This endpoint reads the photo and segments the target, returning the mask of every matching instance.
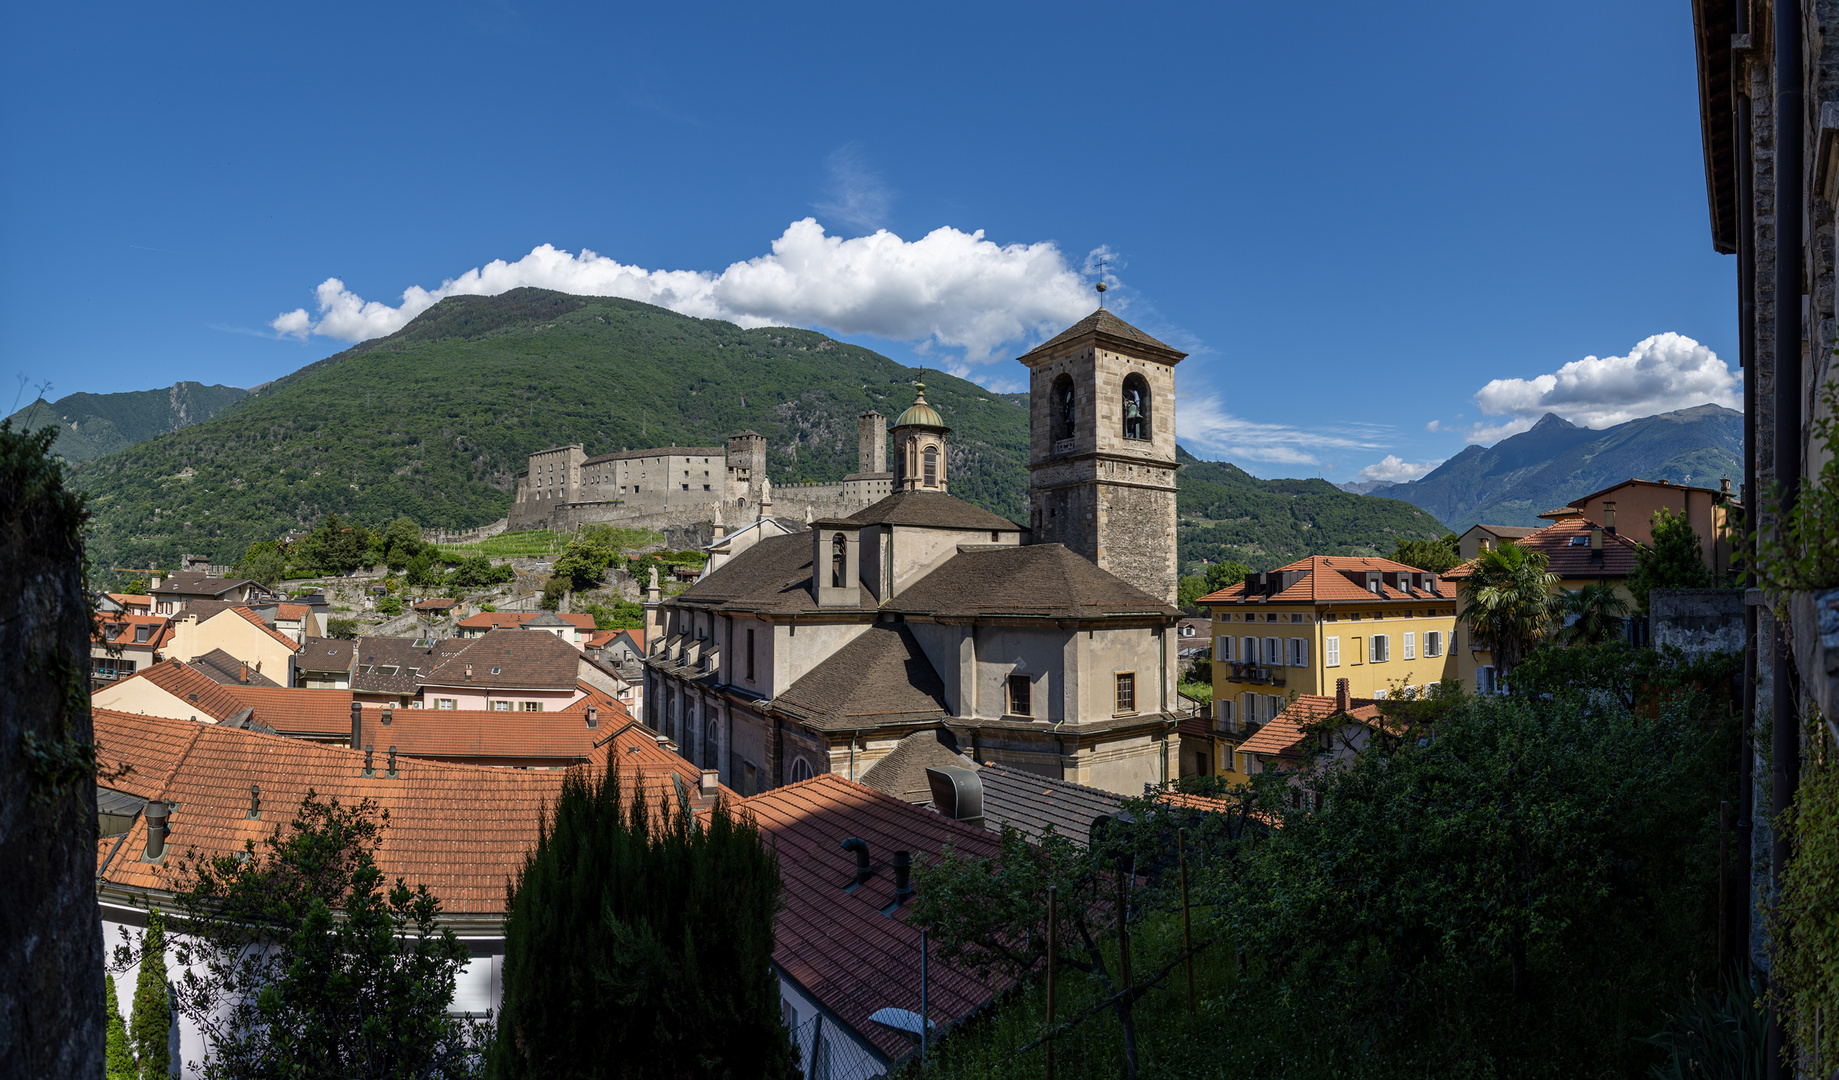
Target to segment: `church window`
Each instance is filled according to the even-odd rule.
[[[1076,394],[1073,382],[1070,376],[1063,374],[1055,378],[1050,397],[1050,405],[1053,410],[1053,429],[1055,441],[1073,438],[1076,425]]]
[[[798,758],[793,762],[791,779],[794,783],[810,779],[813,774],[812,768],[804,758]]]
[[[1122,403],[1123,433],[1125,438],[1146,439],[1151,438],[1150,415],[1150,396],[1148,382],[1140,374],[1132,374],[1124,379]]]
[[[1125,672],[1115,674],[1116,706],[1115,713],[1120,714],[1136,713],[1135,688],[1135,672]]]
[[[1007,679],[1008,702],[1008,715],[1025,717],[1032,716],[1031,703],[1031,680],[1026,674],[1012,674]]]
[[[843,588],[845,583],[846,541],[844,534],[838,533],[833,536],[831,548],[831,586],[835,588]]]
[[[929,446],[923,451],[924,465],[924,485],[928,487],[936,487],[938,480],[938,452],[936,447]]]
[[[746,632],[747,651],[746,668],[746,677],[748,681],[753,681],[755,677],[755,632],[754,628],[748,628]]]

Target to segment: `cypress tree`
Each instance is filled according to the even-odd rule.
[[[106,1010],[105,1080],[138,1080],[138,1067],[129,1046],[128,1034],[120,1011],[114,981],[104,972],[105,989],[104,1002]]]
[[[139,972],[133,1001],[130,1032],[132,1046],[139,1063],[139,1080],[169,1080],[169,1036],[172,1020],[165,954],[163,918],[157,910],[149,911],[147,928],[142,941]]]
[[[624,799],[618,775],[576,770],[567,778],[553,811],[545,815],[538,843],[508,891],[503,1003],[489,1073],[498,1078],[699,1076],[717,1078],[791,1078],[797,1073],[794,1052],[780,1014],[778,989],[770,964],[780,885],[778,864],[750,820],[736,819],[723,804],[699,821],[684,806]]]

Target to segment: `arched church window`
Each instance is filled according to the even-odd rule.
[[[1074,437],[1076,418],[1076,401],[1073,381],[1069,375],[1063,374],[1055,378],[1050,395],[1050,401],[1053,412],[1053,436],[1056,441]]]
[[[703,760],[702,767],[706,769],[714,769],[719,767],[718,760],[720,734],[718,722],[712,718],[708,723],[705,735]]]
[[[936,487],[938,482],[938,448],[933,446],[927,446],[923,452],[924,462],[924,486],[929,487]]]
[[[809,763],[804,758],[797,758],[793,763],[791,773],[791,780],[795,783],[812,778],[813,771]]]
[[[831,586],[837,588],[844,588],[845,580],[846,548],[847,541],[843,533],[838,533],[833,536],[831,547]]]
[[[1150,397],[1148,383],[1141,375],[1133,374],[1124,379],[1122,407],[1124,438],[1147,439],[1151,438],[1150,415]]]

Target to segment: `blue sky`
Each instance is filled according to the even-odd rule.
[[[567,282],[748,322],[812,325],[908,362],[948,368],[1000,389],[1021,385],[1013,356],[1091,307],[1089,259],[1106,256],[1123,317],[1193,354],[1178,370],[1183,442],[1263,475],[1402,478],[1462,448],[1529,425],[1546,408],[1591,426],[1735,395],[1734,264],[1709,250],[1688,9],[1682,3],[1145,5],[576,5],[461,1],[436,5],[18,5],[0,14],[0,245],[0,372],[53,383],[52,394],[152,388],[185,379],[253,386],[401,324],[405,289]]]

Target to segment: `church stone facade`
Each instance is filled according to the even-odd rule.
[[[946,420],[920,395],[892,426],[892,494],[850,514],[818,517],[804,530],[756,536],[677,597],[649,600],[644,721],[736,790],[749,794],[831,771],[923,803],[925,766],[992,762],[1128,794],[1178,776],[1176,726],[1187,714],[1177,692],[1173,365],[1183,357],[1102,310],[1022,359],[1035,371],[1032,531],[948,494]],[[1070,385],[1055,411],[1044,407],[1052,390]]]
[[[736,432],[720,447],[668,447],[628,450],[588,457],[580,444],[550,448],[530,455],[527,471],[517,479],[516,497],[507,521],[508,529],[571,529],[590,522],[651,527],[671,523],[746,521],[762,514],[761,502],[772,499],[770,514],[810,518],[850,513],[892,493],[894,477],[886,465],[887,424],[884,416],[872,411],[859,417],[859,469],[838,483],[785,485],[773,490],[767,482],[765,437],[751,431]]]

